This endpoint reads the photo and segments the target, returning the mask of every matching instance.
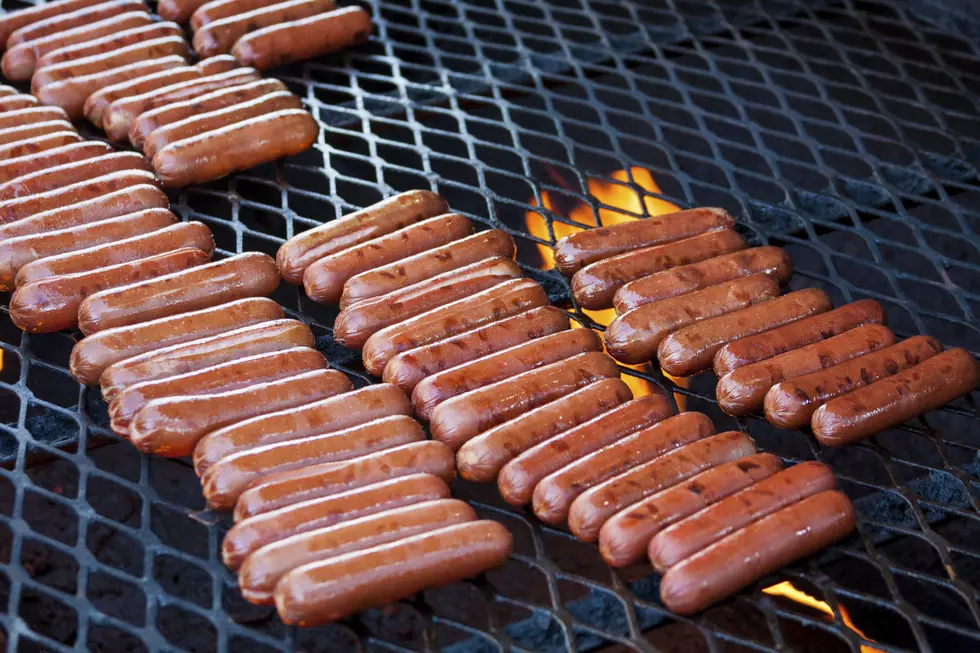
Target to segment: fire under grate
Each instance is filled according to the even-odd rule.
[[[210,225],[223,255],[256,249],[273,254],[284,238],[404,189],[431,188],[446,196],[454,210],[515,235],[523,268],[587,326],[604,317],[575,310],[566,281],[548,266],[547,245],[580,222],[678,207],[721,206],[730,211],[751,243],[786,246],[797,268],[792,287],[820,286],[839,304],[869,296],[885,304],[892,328],[902,337],[921,332],[980,353],[980,40],[980,26],[966,1],[883,2],[780,0],[368,0],[377,33],[356,51],[277,71],[325,127],[315,151],[172,196],[177,212]],[[0,635],[9,651],[411,651],[798,652],[971,651],[980,649],[980,435],[976,395],[858,446],[822,451],[806,433],[778,430],[759,418],[729,419],[715,405],[712,377],[678,385],[652,369],[627,370],[635,386],[660,385],[685,409],[704,411],[723,429],[742,429],[787,461],[819,459],[833,468],[860,511],[857,535],[691,619],[667,613],[657,599],[657,578],[645,565],[616,572],[603,565],[596,549],[503,504],[494,487],[457,483],[455,491],[515,533],[514,558],[493,573],[313,631],[285,628],[270,609],[245,604],[218,553],[227,518],[205,510],[197,480],[187,463],[143,456],[110,434],[104,402],[72,380],[65,369],[73,340],[66,334],[28,336],[15,329],[3,305],[0,318],[0,598]],[[274,297],[316,328],[320,350],[359,384],[371,383],[356,355],[331,341],[333,312],[283,285]],[[759,591],[784,580],[811,598],[809,605]]]

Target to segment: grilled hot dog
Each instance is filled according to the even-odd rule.
[[[88,181],[114,173],[126,171],[151,171],[151,166],[145,158],[134,152],[117,152],[72,162],[20,176],[0,185],[0,202],[43,193],[84,181]]]

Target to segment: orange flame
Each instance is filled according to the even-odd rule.
[[[765,593],[774,596],[780,596],[823,613],[833,620],[835,616],[834,612],[828,604],[815,598],[796,588],[788,580],[761,590]],[[845,626],[853,631],[865,641],[874,642],[854,624],[844,606],[838,604],[841,620]],[[884,653],[879,649],[861,644],[860,648],[862,653]]]

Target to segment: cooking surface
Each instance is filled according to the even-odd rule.
[[[970,40],[980,29],[956,0],[907,2],[495,0],[369,0],[377,31],[369,43],[345,54],[273,72],[302,97],[324,127],[318,147],[300,156],[172,196],[177,213],[209,224],[224,255],[253,249],[273,254],[287,236],[400,191],[428,187],[445,195],[453,209],[516,236],[519,261],[560,306],[571,306],[569,288],[541,247],[575,227],[694,206],[723,206],[752,243],[786,246],[796,266],[792,289],[818,285],[838,304],[869,296],[882,302],[899,337],[921,332],[980,353],[980,109],[980,46]],[[858,535],[692,619],[676,617],[662,610],[648,565],[613,573],[594,549],[503,504],[494,487],[457,483],[457,495],[475,501],[481,516],[501,520],[515,534],[515,557],[493,573],[330,627],[304,631],[284,628],[271,609],[243,602],[218,553],[226,518],[206,511],[197,480],[186,462],[146,457],[110,436],[105,406],[97,392],[81,388],[68,376],[69,335],[26,335],[13,326],[4,306],[0,311],[0,454],[11,470],[0,472],[0,620],[8,650],[369,651],[751,651],[964,651],[980,649],[980,426],[975,396],[859,446],[821,451],[806,433],[777,430],[760,418],[733,420],[716,408],[710,374],[682,388],[650,369],[634,372],[634,389],[650,382],[672,392],[680,407],[709,414],[720,430],[740,428],[789,461],[820,459],[834,468],[859,510]],[[355,353],[333,344],[328,326],[335,315],[284,284],[274,297],[317,326],[320,350],[362,384],[370,382]],[[783,580],[810,596],[809,606],[759,591]]]

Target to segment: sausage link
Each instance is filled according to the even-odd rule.
[[[151,349],[142,354],[121,360],[106,368],[99,379],[104,398],[110,403],[120,391],[134,384],[186,373],[220,364],[247,356],[299,347],[312,347],[314,343],[313,335],[308,326],[295,320],[280,319],[272,321],[264,321],[228,331],[223,330],[215,335],[181,342],[159,349]],[[139,334],[143,338],[175,322],[161,320],[150,323],[154,329],[148,329]],[[200,313],[187,313],[184,318],[198,322]]]
[[[77,6],[66,12],[58,12],[26,24],[12,32],[7,38],[6,45],[8,49],[20,44],[38,39],[130,12],[149,12],[149,8],[141,0],[111,0],[106,2],[83,4]]]
[[[824,369],[776,384],[767,393],[764,400],[765,414],[768,421],[777,426],[790,429],[802,427],[809,423],[815,411],[828,401],[925,361],[943,350],[942,344],[934,338],[920,335]]]
[[[245,35],[260,29],[313,16],[336,9],[335,0],[287,0],[276,4],[247,11],[241,10],[230,16],[210,22],[194,32],[193,41],[194,50],[203,58],[230,53],[236,42]]]
[[[454,397],[512,377],[589,351],[602,352],[602,338],[592,329],[576,329],[561,332],[508,348],[431,376],[423,380],[415,387],[412,398],[416,414],[423,421],[429,421],[434,409],[443,402]]]
[[[65,120],[55,120],[46,122],[37,123],[4,129],[0,130],[0,145],[7,145],[26,140],[29,140],[55,133],[73,131],[74,129],[71,123]]]
[[[0,62],[4,76],[15,81],[25,81],[29,80],[43,58],[50,52],[66,49],[79,44],[94,44],[120,33],[140,27],[154,25],[153,20],[148,13],[140,11],[131,11],[34,40],[19,44],[7,51]]]
[[[205,76],[220,74],[240,67],[237,61],[231,55],[219,55],[217,56],[201,59],[194,67],[200,71]]]
[[[38,106],[40,104],[37,98],[31,95],[21,94],[15,94],[2,97],[0,97],[0,114],[5,113],[22,110],[29,108]]]
[[[344,374],[335,370],[316,370],[295,376],[214,394],[170,397],[152,400],[135,414],[129,426],[131,442],[141,451],[167,457],[178,457],[191,455],[197,442],[209,432],[227,425],[262,414],[293,407],[350,391],[354,387]]]
[[[279,283],[278,271],[272,258],[262,253],[252,252],[238,255],[185,272],[93,295],[86,300],[79,309],[79,328],[86,335],[105,329],[133,324],[181,313],[203,309],[243,298],[270,295]]]
[[[129,170],[113,173],[91,180],[80,182],[35,195],[9,200],[0,205],[0,223],[7,224],[49,211],[71,206],[113,193],[143,185],[156,184],[156,179],[152,172],[141,170]]]
[[[148,20],[129,28],[117,29],[110,34],[111,38],[99,38],[67,43],[58,48],[52,48],[38,58],[37,63],[38,71],[48,67],[73,61],[79,64],[78,74],[84,74],[86,59],[109,55],[116,55],[119,51],[141,43],[167,37],[181,37],[183,32],[178,24],[171,22],[156,22]],[[142,13],[128,13],[108,20],[114,21],[131,16],[138,17],[147,17]],[[42,85],[47,82],[42,81],[37,85]]]
[[[183,24],[200,7],[208,0],[159,0],[157,6],[157,10],[161,17],[167,20],[171,20]]]
[[[235,571],[253,553],[268,545],[299,534],[321,529],[401,507],[450,497],[451,493],[445,481],[432,474],[418,473],[382,481],[317,499],[293,504],[240,521],[228,531],[222,544],[222,558],[226,566]]]
[[[304,110],[288,109],[260,116],[171,144],[157,152],[153,159],[154,168],[166,188],[175,188],[212,181],[236,172],[298,154],[312,147],[319,133],[319,126],[309,113]]]
[[[594,310],[612,308],[614,295],[618,289],[631,281],[675,267],[701,261],[747,248],[745,240],[732,230],[722,229],[661,245],[639,249],[598,261],[581,269],[573,275],[571,283],[573,296],[580,306]]]
[[[125,98],[143,95],[156,90],[199,79],[203,76],[196,67],[185,65],[163,70],[103,87],[88,97],[83,106],[83,112],[86,118],[99,128],[103,128],[105,113],[115,101]]]
[[[540,520],[550,524],[559,524],[567,518],[572,502],[586,490],[677,448],[715,434],[714,426],[708,417],[699,412],[686,412],[668,418],[651,426],[625,436],[602,448],[574,461],[540,480],[535,487],[532,496],[532,510]]]
[[[10,317],[14,324],[23,330],[34,333],[48,333],[71,328],[77,325],[79,306],[90,292],[97,292],[170,274],[207,263],[209,259],[208,254],[195,248],[185,248],[147,258],[88,271],[46,278],[18,287],[10,301]]]
[[[45,85],[36,92],[42,103],[61,107],[73,120],[84,118],[84,107],[88,98],[103,88],[142,78],[154,73],[172,69],[185,67],[187,62],[181,55],[170,55],[160,58],[138,61],[106,71],[66,79]]]
[[[346,280],[340,300],[340,307],[344,309],[360,301],[378,297],[425,280],[488,258],[501,257],[513,259],[516,252],[516,246],[512,237],[504,231],[495,229],[478,233],[435,248],[359,273]]]
[[[264,95],[249,101],[212,112],[206,113],[171,124],[156,130],[148,136],[143,145],[144,154],[151,159],[161,149],[173,143],[212,131],[219,128],[253,118],[288,109],[302,109],[302,101],[295,95],[287,90]]]
[[[735,593],[755,581],[799,559],[821,550],[848,535],[855,527],[855,515],[852,502],[840,492],[830,491],[813,496],[747,526],[721,541],[710,546],[668,570],[661,581],[660,590],[661,600],[671,611],[681,614],[692,614]]]
[[[813,432],[818,441],[825,446],[838,446],[857,442],[950,402],[973,391],[980,380],[980,367],[969,352],[961,348],[952,348],[917,365],[828,402],[814,412],[811,422]]]
[[[698,208],[594,229],[582,230],[559,240],[554,246],[555,268],[567,278],[589,264],[638,249],[665,244],[721,229],[732,229],[735,223],[725,210],[718,208]]]
[[[109,407],[109,414],[113,431],[121,435],[129,436],[129,426],[135,414],[152,400],[167,397],[205,395],[241,389],[253,384],[275,381],[312,371],[328,369],[328,365],[323,355],[314,349],[305,347],[298,347],[286,350],[255,355],[187,373],[135,384],[124,389],[115,396]]]
[[[716,387],[716,397],[720,407],[729,415],[742,416],[762,410],[767,392],[778,383],[816,372],[894,344],[895,336],[888,328],[878,324],[860,326],[828,339],[765,360],[740,367],[720,379]]]
[[[473,231],[473,224],[461,214],[447,214],[428,219],[383,236],[320,259],[309,266],[303,274],[304,289],[310,298],[320,303],[338,303],[343,293],[345,283],[356,275],[447,244],[470,235]]]
[[[210,0],[197,9],[190,18],[191,31],[195,33],[207,24],[222,19],[276,4],[281,0]]]
[[[713,358],[713,368],[719,378],[742,366],[757,362],[836,336],[856,327],[867,324],[884,324],[886,319],[883,307],[876,300],[866,299],[853,302],[821,314],[806,318],[766,332],[746,337],[727,344],[720,348]]]
[[[632,397],[629,387],[620,379],[604,379],[497,426],[464,443],[457,452],[457,465],[461,476],[467,480],[478,482],[493,482],[506,464],[532,447],[588,421],[629,401]]]
[[[73,377],[83,385],[95,385],[106,368],[121,361],[154,351],[264,322],[283,319],[283,310],[275,301],[265,298],[249,298],[211,308],[107,330],[85,337],[73,347],[70,359],[69,369]],[[312,344],[312,333],[308,339]],[[108,402],[112,396],[106,396]]]
[[[409,394],[424,378],[459,366],[509,348],[570,329],[570,320],[565,312],[553,306],[542,306],[519,314],[437,342],[404,352],[392,358],[384,368],[383,379],[387,382],[396,384]]]
[[[661,491],[615,514],[600,528],[598,541],[600,553],[604,561],[612,567],[624,567],[642,560],[653,537],[667,527],[688,517],[718,501],[773,475],[782,469],[782,463],[778,457],[766,452],[714,467],[670,488]]]
[[[113,173],[127,171],[142,171],[151,172],[151,166],[145,158],[135,152],[116,152],[102,156],[71,162],[23,175],[0,185],[0,202],[42,193],[85,181],[89,181]]]
[[[409,416],[395,415],[330,433],[295,439],[242,451],[217,461],[202,477],[203,493],[210,507],[220,510],[231,510],[238,498],[253,482],[273,474],[303,468],[311,465],[343,461],[414,442],[424,441],[426,437],[421,425]]]
[[[381,376],[389,360],[400,353],[443,340],[454,336],[521,313],[533,308],[549,305],[547,295],[538,283],[525,279],[514,279],[497,285],[484,291],[414,317],[381,330],[371,336],[365,344],[362,353],[362,361],[367,370],[377,376]]]
[[[620,378],[619,370],[612,358],[602,352],[588,352],[526,372],[453,398],[440,404],[431,415],[430,429],[433,437],[457,450],[462,444],[490,428],[532,409],[559,398],[579,388],[603,378]]]
[[[82,141],[44,151],[38,154],[30,154],[4,161],[0,161],[0,183],[6,183],[23,176],[44,170],[74,162],[81,161],[110,154],[114,151],[112,147],[104,143],[96,141]],[[57,107],[42,108],[59,111],[66,116],[63,111]],[[43,110],[39,107],[31,110]]]
[[[673,409],[664,396],[651,394],[628,401],[572,428],[532,446],[508,462],[501,468],[497,479],[499,492],[507,502],[518,507],[532,502],[534,489],[542,479],[581,458],[633,433],[657,423],[673,415]]]
[[[648,362],[656,357],[657,349],[666,336],[682,328],[703,320],[727,314],[774,299],[780,295],[779,283],[763,274],[739,278],[684,295],[644,305],[620,316],[610,323],[605,334],[606,345],[611,356],[624,363],[637,364]]]
[[[44,122],[57,121],[68,121],[69,119],[66,113],[58,107],[36,106],[10,111],[0,114],[0,129],[7,129]],[[16,94],[15,89],[12,94]]]
[[[464,502],[457,499],[442,499],[402,507],[284,539],[258,550],[245,561],[239,572],[239,585],[245,599],[254,603],[263,604],[272,603],[276,584],[286,573],[306,564],[335,558],[343,554],[367,549],[453,525],[478,520],[475,511]]]
[[[30,235],[0,240],[0,290],[11,292],[18,283],[17,278],[22,268],[33,265],[43,259],[51,260],[60,255],[126,239],[164,229],[176,223],[177,217],[165,209],[151,209],[142,212],[111,219],[92,225],[86,225],[35,235]],[[28,272],[23,278],[33,280],[40,277]],[[46,264],[38,264],[40,270]]]
[[[10,95],[14,95],[17,94],[17,90],[11,86],[5,85],[0,85],[0,97],[6,97]]]
[[[334,337],[340,344],[353,349],[361,349],[370,336],[388,327],[433,310],[522,276],[520,268],[510,259],[496,258],[482,261],[399,290],[384,296],[358,303],[342,311],[337,317],[334,324]]]
[[[361,7],[351,6],[345,8],[267,27],[245,35],[234,44],[231,53],[243,65],[251,66],[263,71],[268,69],[314,58],[355,46],[367,40],[373,28],[370,14]]]
[[[326,399],[303,406],[260,416],[209,433],[197,445],[194,452],[194,467],[198,476],[202,476],[217,462],[231,455],[269,445],[349,429],[365,423],[397,415],[410,416],[412,412],[410,400],[398,388],[388,383],[368,386],[340,396]]]
[[[610,479],[585,491],[576,498],[569,509],[568,524],[573,534],[585,542],[595,542],[604,523],[617,512],[653,494],[682,482],[710,468],[756,453],[755,443],[749,436],[740,432],[730,431],[692,442]]]
[[[125,47],[111,48],[85,56],[75,57],[72,50],[83,52],[91,47],[85,44],[83,48],[76,46],[65,51],[55,51],[46,55],[42,60],[41,65],[31,78],[31,90],[35,93],[44,86],[73,77],[103,73],[129,64],[148,59],[154,59],[174,55],[187,59],[189,55],[189,47],[176,26],[163,29],[153,26],[158,33],[170,32],[169,35],[148,39],[138,39]]]
[[[726,343],[755,334],[765,332],[801,319],[824,312],[832,308],[830,299],[824,291],[816,289],[806,289],[793,292],[776,299],[725,315],[705,320],[683,328],[665,337],[658,348],[658,359],[662,368],[672,376],[689,376],[710,369],[714,355]]]
[[[656,570],[662,573],[716,542],[766,516],[815,494],[835,489],[837,485],[833,472],[824,464],[812,460],[794,465],[757,482],[661,530],[650,540],[648,548],[649,559]]]
[[[392,233],[409,225],[446,213],[449,208],[444,198],[430,191],[416,190],[399,194],[360,210],[297,235],[285,242],[277,253],[276,259],[284,280],[295,285],[302,284],[305,269],[315,261],[376,238]]]
[[[63,15],[104,2],[104,0],[57,0],[52,2],[35,5],[12,11],[0,16],[0,51],[9,46],[6,45],[10,35],[14,32],[24,27],[52,17]]]
[[[83,141],[82,137],[73,128],[67,129],[5,144],[0,146],[0,160],[9,160],[27,156],[32,156],[47,151]]]
[[[455,462],[452,450],[442,443],[430,440],[395,447],[338,463],[325,463],[280,473],[265,477],[241,494],[236,504],[233,515],[236,522],[293,504],[332,495],[359,487],[411,474],[422,473],[434,474],[449,484],[455,476]]]
[[[481,520],[458,524],[374,547],[302,566],[287,573],[278,583],[275,590],[275,603],[282,622],[291,625],[311,626],[339,620],[358,611],[382,606],[408,597],[425,589],[447,585],[484,572],[505,562],[513,548],[513,535],[497,521]]]

